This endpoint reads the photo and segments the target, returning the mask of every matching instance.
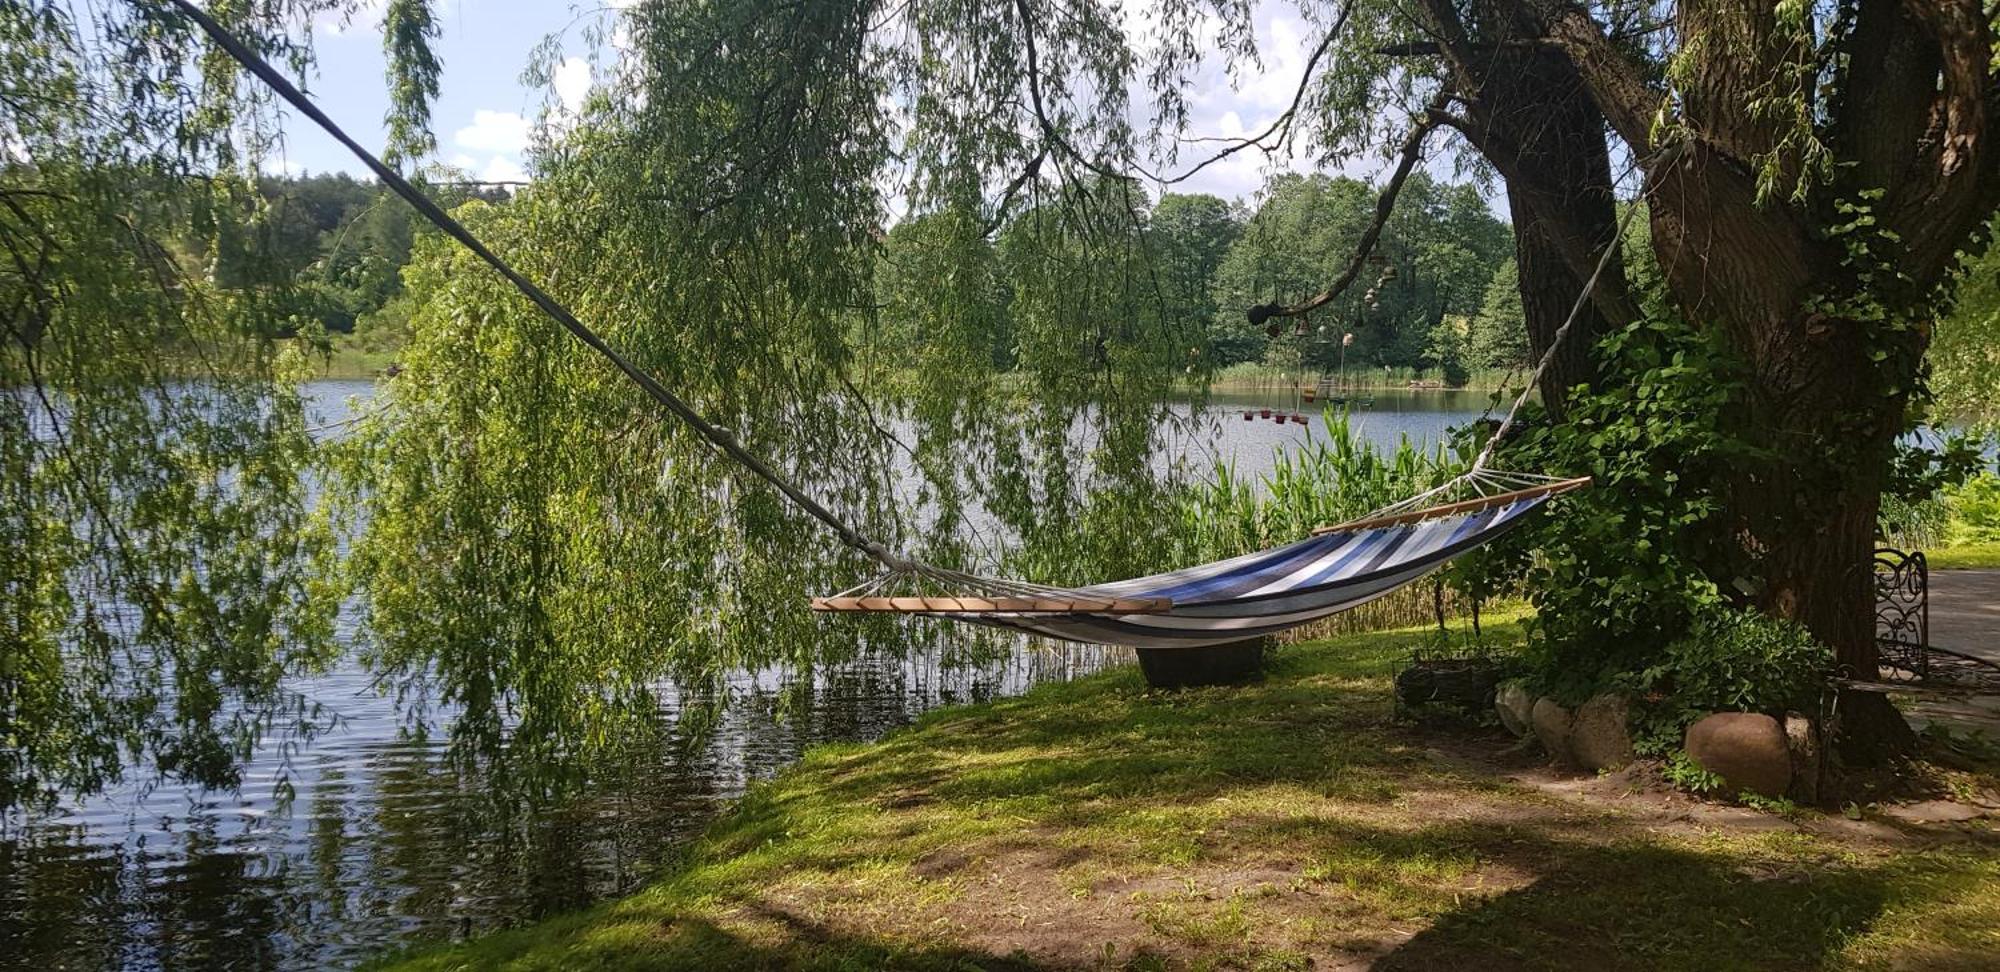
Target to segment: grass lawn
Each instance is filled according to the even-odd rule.
[[[941,710],[876,744],[824,747],[749,795],[690,849],[682,865],[644,892],[573,915],[401,959],[395,968],[630,969],[1310,968],[1441,969],[1992,969],[2000,966],[2000,839],[1988,820],[1930,826],[1807,814],[1785,817],[1663,794],[1628,778],[1566,778],[1516,754],[1500,734],[1421,730],[1392,720],[1387,682],[1395,662],[1426,635],[1412,631],[1352,636],[1282,649],[1268,678],[1250,686],[1153,694],[1131,669],[1036,690],[1019,699]]]
[[[1969,543],[1928,550],[1924,553],[1931,569],[1949,569],[2000,568],[2000,540],[1980,543]]]
[[[352,335],[337,334],[332,337],[331,354],[323,355],[315,352],[310,355],[315,377],[327,379],[371,379],[379,377],[399,358],[400,353],[397,349],[371,350],[363,347]]]

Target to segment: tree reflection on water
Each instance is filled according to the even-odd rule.
[[[772,671],[730,680],[727,707],[694,709],[663,688],[616,746],[595,750],[588,765],[542,761],[543,747],[497,746],[469,759],[441,739],[400,733],[391,701],[354,693],[362,673],[337,674],[314,687],[348,715],[345,728],[294,758],[298,800],[285,814],[257,784],[277,770],[269,760],[253,760],[240,797],[164,788],[144,797],[126,790],[68,806],[63,814],[12,823],[0,847],[0,968],[311,968],[345,965],[419,939],[462,936],[572,909],[631,889],[651,875],[751,781],[770,775],[816,742],[873,739],[935,706],[1011,695],[1041,681],[1074,677],[1125,660],[1121,652],[1074,647],[1062,651],[1020,649],[979,663],[955,664],[934,653],[904,657],[875,652],[806,676]],[[688,710],[718,713],[700,724],[680,717]]]

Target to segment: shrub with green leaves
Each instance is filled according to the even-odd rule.
[[[1566,495],[1535,521],[1466,561],[1460,573],[1490,587],[1516,576],[1538,610],[1538,623],[1528,650],[1538,688],[1572,704],[1657,662],[1667,644],[1689,629],[1696,618],[1727,603],[1721,584],[1738,574],[1731,565],[1711,563],[1717,545],[1703,542],[1722,529],[1717,498],[1696,484],[1716,482],[1722,467],[1743,457],[1746,448],[1724,432],[1739,373],[1712,339],[1677,321],[1656,320],[1631,326],[1603,340],[1596,352],[1605,376],[1596,392],[1580,387],[1572,392],[1563,422],[1552,422],[1537,408],[1524,409],[1524,428],[1505,445],[1500,461],[1507,468],[1594,478],[1594,487]]]
[[[1947,492],[1947,502],[1953,521],[1952,541],[1964,543],[2000,541],[2000,477],[1992,473],[1984,473]]]
[[[1834,666],[1833,652],[1796,623],[1749,610],[1733,609],[1708,612],[1697,618],[1688,633],[1667,646],[1658,662],[1638,673],[1637,684],[1645,701],[1635,712],[1634,741],[1642,753],[1657,754],[1678,750],[1685,727],[1707,713],[1722,711],[1760,712],[1780,716],[1787,711],[1815,711]]]

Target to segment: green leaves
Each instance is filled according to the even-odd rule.
[[[1962,281],[1952,308],[1937,319],[1927,356],[1931,366],[1929,383],[1936,397],[1935,408],[1937,419],[1948,422],[1965,422],[1987,436],[2000,431],[2000,249],[1991,248],[1992,226],[1972,240],[1961,260]]]
[[[1642,752],[1665,753],[1679,749],[1685,727],[1705,714],[1720,711],[1760,712],[1782,717],[1786,711],[1818,712],[1821,695],[1834,668],[1833,651],[1813,639],[1802,626],[1749,610],[1714,607],[1699,612],[1686,635],[1669,643],[1658,660],[1640,672],[1635,686],[1647,701],[1637,709],[1638,743]]]
[[[337,531],[316,504],[315,447],[299,386],[310,371],[299,348],[278,339],[288,329],[316,330],[291,277],[252,257],[271,253],[250,243],[315,233],[253,190],[253,171],[273,137],[268,99],[163,3],[115,3],[88,8],[89,23],[76,22],[70,4],[0,3],[0,86],[10,93],[0,119],[0,345],[0,659],[0,810],[97,789],[132,773],[224,787],[238,783],[238,764],[256,745],[309,740],[329,719],[290,688],[289,678],[322,670],[335,656]],[[307,25],[328,3],[209,4],[250,45],[299,71],[308,60]]]
[[[1721,473],[1750,453],[1727,434],[1743,371],[1708,337],[1671,321],[1650,321],[1611,334],[1596,349],[1606,374],[1597,391],[1580,387],[1572,392],[1566,422],[1552,426],[1530,411],[1527,430],[1502,450],[1501,461],[1512,467],[1566,475],[1592,475],[1595,487],[1567,495],[1550,515],[1468,559],[1467,572],[1494,573],[1491,562],[1508,564],[1538,610],[1540,625],[1530,648],[1544,689],[1578,701],[1603,685],[1655,663],[1661,650],[1700,615],[1723,601],[1716,578],[1735,576],[1732,566],[1712,557],[1722,531],[1717,498],[1695,485],[1719,482]]]
[[[391,107],[387,115],[388,137],[382,158],[392,167],[424,157],[436,149],[436,140],[430,129],[430,104],[438,96],[442,66],[430,46],[440,32],[428,0],[388,0],[383,13],[382,32]]]

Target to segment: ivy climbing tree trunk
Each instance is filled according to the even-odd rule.
[[[1871,680],[1878,672],[1872,561],[1880,502],[1897,436],[1904,427],[1906,395],[1882,393],[1872,374],[1866,321],[1825,319],[1808,314],[1789,319],[1780,330],[1798,341],[1773,344],[1769,331],[1731,331],[1737,352],[1753,362],[1740,438],[1762,453],[1719,490],[1738,561],[1754,563],[1752,598],[1767,613],[1796,620],[1834,650],[1841,674]],[[1910,741],[1907,727],[1881,694],[1859,692],[1843,694],[1841,714],[1849,754],[1871,759],[1905,748]]]
[[[1829,16],[1747,0],[1688,0],[1663,8],[1664,23],[1640,27],[1618,10],[1553,0],[1490,0],[1465,10],[1447,0],[1425,0],[1417,14],[1424,42],[1381,47],[1377,53],[1428,57],[1453,104],[1444,123],[1457,130],[1503,175],[1517,231],[1523,299],[1538,353],[1612,231],[1611,146],[1620,145],[1642,177],[1654,252],[1664,277],[1664,297],[1685,319],[1717,336],[1749,372],[1731,431],[1755,456],[1708,484],[1723,513],[1711,560],[1717,582],[1769,614],[1798,621],[1833,649],[1846,675],[1877,677],[1871,576],[1877,514],[1897,441],[1921,384],[1930,317],[1948,296],[1961,250],[1977,251],[2000,196],[1992,118],[2000,109],[2000,61],[1993,57],[1996,16],[1976,0],[1850,0]],[[1874,756],[1907,742],[1908,729],[1879,695],[1849,694],[1842,711],[1852,751]],[[1597,335],[1640,316],[1623,273],[1608,273],[1572,339],[1578,352]],[[1591,377],[1589,361],[1566,351],[1541,391],[1559,413],[1563,388]]]

